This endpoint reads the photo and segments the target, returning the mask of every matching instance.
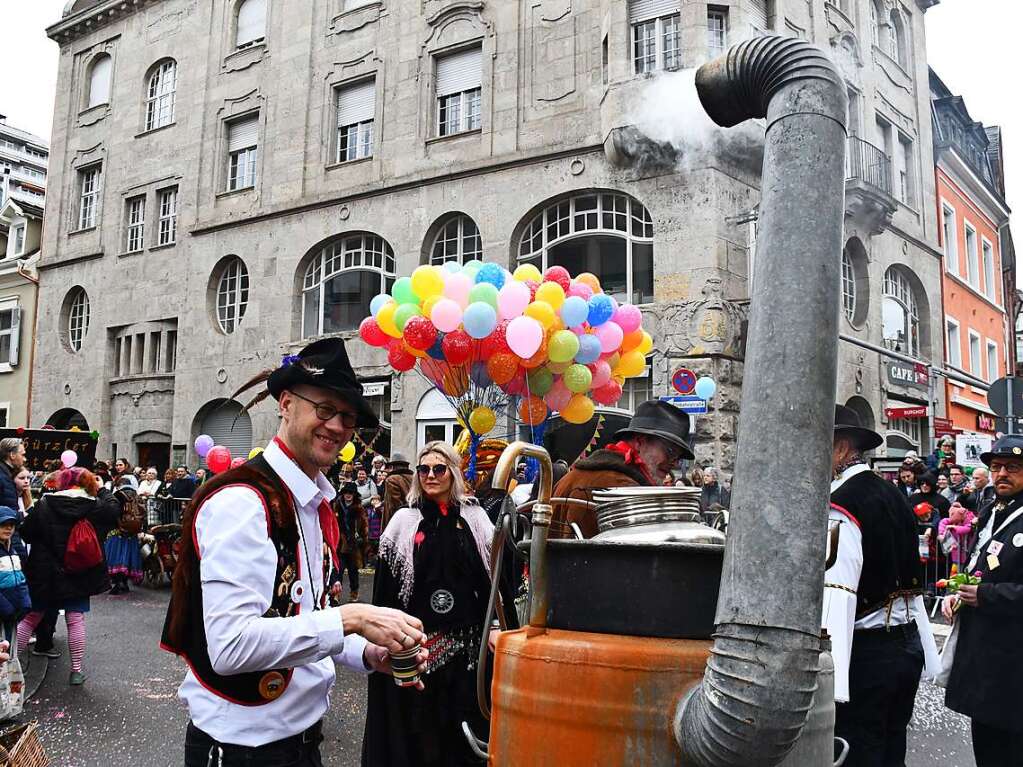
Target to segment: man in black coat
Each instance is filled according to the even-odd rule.
[[[0,506],[5,506],[17,510],[20,493],[18,492],[13,478],[18,474],[25,464],[25,449],[23,441],[18,438],[5,438],[0,441]]]
[[[945,700],[948,707],[971,718],[974,753],[977,767],[1017,767],[1023,764],[1023,671],[1019,654],[1023,644],[1023,436],[1007,435],[996,441],[990,452],[982,454],[981,459],[989,468],[997,497],[981,510],[977,528],[980,532],[966,572],[979,572],[982,582],[974,586],[962,586],[957,594],[946,597],[942,610],[950,619],[958,604],[958,637]]]

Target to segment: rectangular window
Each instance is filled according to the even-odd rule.
[[[79,204],[77,228],[81,230],[95,227],[101,189],[101,166],[97,165],[79,170],[78,174]]]
[[[898,174],[896,179],[898,198],[901,202],[909,207],[915,207],[915,182],[913,144],[912,139],[899,132],[898,137],[899,146],[895,161]]]
[[[373,144],[375,105],[375,81],[371,80],[338,89],[336,105],[337,115],[337,145],[335,162],[344,162],[373,156]]]
[[[438,58],[436,64],[436,88],[438,116],[437,135],[444,136],[480,129],[481,125],[482,63],[482,48],[475,48]]]
[[[744,5],[750,24],[750,29],[752,36],[757,36],[766,35],[768,28],[768,19],[769,13],[768,4],[768,0],[745,0]]]
[[[158,245],[169,245],[176,242],[176,234],[178,199],[178,187],[173,187],[159,191],[158,196],[159,211],[158,230]]]
[[[254,187],[256,182],[256,173],[258,134],[258,114],[239,119],[228,124],[227,137],[228,165],[228,177],[227,190],[232,191]]]
[[[2,403],[0,406],[0,428],[4,428],[8,426],[9,412],[9,403]]]
[[[681,67],[681,29],[680,20],[681,0],[629,0],[629,19],[632,30],[632,39],[634,70],[637,74],[653,72],[659,70],[673,70]]]
[[[7,308],[0,310],[0,365],[15,367],[18,362],[18,351],[20,332],[20,308],[8,304]]]
[[[26,224],[15,226],[13,232],[13,255],[18,256],[24,254],[26,231]]]
[[[707,38],[708,54],[712,58],[722,55],[727,47],[727,27],[728,13],[727,9],[708,8],[707,20],[708,34]]]
[[[601,68],[602,74],[602,85],[608,85],[609,81],[609,44],[608,37],[604,36],[602,40]]]
[[[947,352],[947,360],[949,364],[957,368],[962,368],[961,345],[959,329],[959,324],[951,320],[946,318]]]
[[[987,381],[994,381],[999,377],[998,356],[998,345],[994,342],[987,340],[986,344],[987,362]]]
[[[146,197],[143,195],[127,199],[126,204],[126,238],[125,251],[129,253],[141,251],[144,245],[144,222]]]
[[[955,209],[942,202],[942,234],[946,268],[949,273],[959,275],[958,251],[958,241]]]
[[[970,372],[979,378],[983,378],[983,371],[981,365],[981,341],[980,336],[972,331],[968,331],[969,343]]]
[[[980,271],[977,237],[976,230],[970,223],[965,222],[965,236],[967,263],[967,280],[970,285],[979,291],[980,285],[979,269]]]
[[[995,269],[993,248],[991,243],[982,238],[982,259],[984,274],[984,293],[991,302],[996,302],[996,296]]]
[[[166,333],[167,343],[164,372],[174,372],[176,367],[176,342],[177,330],[171,330]]]

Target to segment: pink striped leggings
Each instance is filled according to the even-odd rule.
[[[72,672],[81,672],[86,640],[85,621],[85,615],[81,612],[66,611],[65,616],[67,628],[69,652]],[[17,630],[18,650],[19,654],[23,653],[27,647],[30,638],[45,614],[41,611],[34,611],[27,614],[20,622]]]

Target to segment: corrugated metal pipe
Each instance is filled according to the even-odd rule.
[[[824,557],[836,376],[844,193],[847,92],[841,77],[823,51],[795,38],[761,37],[741,43],[697,71],[696,84],[701,101],[713,121],[728,128],[750,118],[767,118],[758,240],[731,512],[712,652],[702,684],[681,700],[673,723],[685,765],[705,767],[773,767],[785,758],[804,726],[817,682]]]

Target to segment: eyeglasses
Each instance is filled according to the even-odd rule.
[[[446,475],[448,468],[446,464],[429,465],[421,464],[417,466],[417,471],[420,477],[433,476],[437,478],[440,478]]]
[[[336,417],[340,417],[343,426],[347,428],[354,428],[357,423],[357,415],[349,411],[342,411],[326,403],[316,402],[291,390],[288,390],[290,394],[313,405],[316,417],[323,422],[327,422]]]
[[[1023,463],[1017,462],[1001,463],[1003,462],[992,462],[989,467],[991,475],[997,474],[1003,470],[1009,474],[1017,474],[1023,471]]]

